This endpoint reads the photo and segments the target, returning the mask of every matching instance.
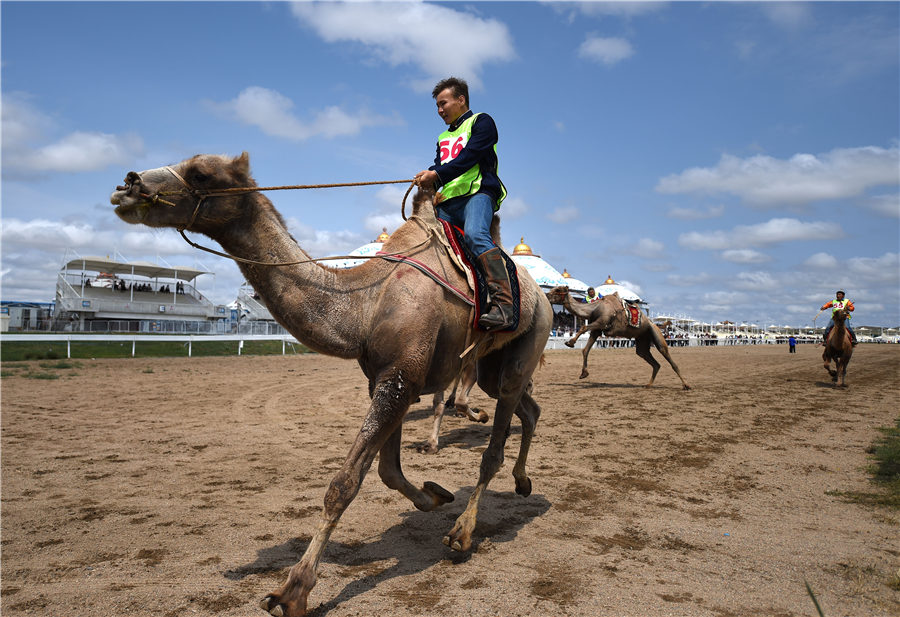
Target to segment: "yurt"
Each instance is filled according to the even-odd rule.
[[[628,301],[641,303],[644,301],[635,292],[619,284],[609,275],[605,282],[601,285],[595,286],[595,289],[598,294],[602,296],[610,295],[614,293],[618,293],[620,298]]]
[[[574,294],[585,294],[589,285],[570,276],[567,272],[561,273],[532,251],[531,247],[524,242],[524,237],[522,237],[519,244],[514,247],[511,257],[517,264],[524,266],[540,287],[549,290],[556,286],[567,285]]]

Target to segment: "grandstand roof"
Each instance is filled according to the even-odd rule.
[[[209,271],[183,266],[164,266],[143,261],[128,262],[124,261],[118,261],[105,257],[89,256],[72,259],[65,264],[64,269],[101,272],[115,274],[130,274],[143,276],[151,278],[167,278],[179,280],[190,281],[203,274],[213,274]]]

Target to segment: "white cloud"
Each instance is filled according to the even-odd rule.
[[[832,269],[837,267],[838,263],[836,258],[827,253],[819,252],[809,257],[804,263],[805,266],[818,269]]]
[[[694,168],[664,177],[659,182],[655,190],[664,193],[734,194],[750,205],[762,207],[772,207],[780,205],[798,205],[820,200],[846,198],[860,195],[869,188],[886,185],[895,186],[900,180],[897,170],[900,165],[900,152],[897,147],[887,148],[871,147],[836,149],[822,155],[798,154],[784,161],[769,156],[759,155],[743,159],[727,154],[722,156],[717,166],[710,168]]]
[[[894,283],[896,289],[900,282],[900,254],[889,252],[877,258],[857,257],[847,260],[847,269],[856,281],[862,281],[866,283]]]
[[[501,221],[518,219],[524,216],[531,211],[531,206],[520,197],[507,197],[503,202],[499,211]]]
[[[640,285],[634,282],[627,280],[622,280],[616,281],[622,286],[633,291],[639,296],[643,296],[643,291]]]
[[[62,137],[54,142],[40,145],[46,138],[46,133],[55,126],[53,120],[29,104],[27,96],[20,92],[3,97],[2,107],[3,145],[3,168],[5,174],[14,173],[37,174],[57,172],[73,173],[103,170],[111,165],[128,166],[144,153],[144,141],[136,134],[124,134],[120,135],[87,131],[76,131]]]
[[[599,62],[608,66],[613,65],[634,55],[634,50],[631,44],[627,40],[617,37],[607,38],[591,35],[580,46],[578,52],[579,56],[586,59]]]
[[[746,264],[755,263],[762,263],[771,261],[771,257],[752,249],[732,249],[723,251],[722,258],[730,262]]]
[[[644,258],[658,258],[663,255],[664,247],[664,243],[648,238],[642,238],[628,249],[628,252],[633,255]]]
[[[70,173],[101,170],[113,165],[126,166],[145,153],[143,141],[138,135],[118,135],[102,133],[74,132],[54,143],[39,148],[31,153],[24,161],[30,170],[41,172],[66,172]]]
[[[700,272],[700,273],[685,275],[668,275],[665,282],[669,285],[680,287],[688,287],[708,284],[713,279],[708,273]]]
[[[578,208],[571,206],[569,207],[560,207],[555,209],[547,215],[547,218],[556,223],[563,224],[568,223],[578,218],[580,214]]]
[[[318,135],[329,138],[359,134],[364,127],[389,124],[395,121],[385,117],[372,114],[364,110],[353,116],[334,105],[312,114],[313,118],[310,122],[303,122],[294,114],[294,102],[277,91],[252,85],[240,92],[236,98],[222,103],[210,103],[211,107],[227,114],[244,124],[255,126],[270,136],[296,141],[302,141]]]
[[[704,209],[696,208],[673,207],[668,211],[667,215],[672,218],[684,220],[697,220],[721,217],[725,210],[725,208],[722,204],[717,206],[711,206]]]
[[[731,250],[805,240],[828,240],[843,237],[843,231],[837,223],[827,222],[805,222],[789,218],[775,218],[766,222],[754,225],[738,226],[730,231],[718,230],[706,232],[689,232],[680,235],[678,241],[681,246],[691,249]]]
[[[451,75],[465,78],[474,89],[481,86],[480,74],[487,63],[511,61],[515,56],[512,38],[506,25],[494,19],[483,19],[471,13],[433,4],[410,2],[388,3],[374,2],[326,3],[296,2],[291,5],[294,16],[303,23],[308,24],[325,41],[331,43],[357,43],[365,47],[376,60],[395,66],[408,64],[419,67],[425,75],[413,85],[418,90],[430,92],[436,80]],[[452,54],[447,48],[452,45]]]
[[[878,214],[886,217],[895,218],[900,218],[900,193],[887,194],[874,195],[865,200],[865,204],[869,209]]]
[[[627,2],[617,1],[606,2],[602,1],[588,2],[579,2],[578,5],[580,11],[586,15],[605,15],[627,17],[644,14],[658,10],[666,6],[668,2],[663,2],[648,0],[636,0]]]
[[[781,27],[787,29],[795,29],[808,24],[812,19],[812,10],[809,2],[791,2],[780,1],[776,2],[762,2],[757,5],[772,22]]]
[[[731,282],[731,287],[735,289],[747,291],[753,291],[761,293],[770,293],[779,291],[780,286],[772,274],[766,271],[756,271],[754,272],[741,272]]]

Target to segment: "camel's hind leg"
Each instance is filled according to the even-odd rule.
[[[448,411],[453,409],[457,417],[465,417],[474,422],[488,423],[489,415],[482,410],[469,406],[469,399],[471,391],[476,383],[476,365],[473,363],[464,369],[456,386],[447,401],[446,406]]]
[[[433,425],[432,432],[427,442],[421,445],[417,448],[420,453],[432,454],[438,452],[438,442],[442,420],[446,407],[444,399],[444,391],[442,390],[434,393],[432,405],[433,417]]]
[[[657,349],[670,365],[681,381],[684,390],[689,390],[691,389],[681,374],[679,369],[671,357],[669,347],[661,333],[656,326],[651,324],[651,328],[650,335],[651,341]],[[658,370],[659,365],[654,362],[656,366],[649,385],[652,384]]]
[[[648,387],[652,386],[659,371],[661,365],[653,357],[650,351],[651,341],[651,336],[639,336],[635,341],[635,350],[636,354],[652,366],[652,372],[650,380],[646,385]]]
[[[530,446],[541,411],[540,407],[534,400],[527,388],[515,413],[522,423],[522,433],[519,453],[513,471],[516,487],[516,492],[524,497],[530,496],[532,488],[531,481],[526,472],[526,464]]]

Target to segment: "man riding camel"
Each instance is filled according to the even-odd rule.
[[[852,313],[855,309],[854,305],[849,299],[845,299],[845,292],[842,290],[837,290],[835,299],[823,305],[820,310],[823,311],[831,307],[832,315],[838,311],[844,309]],[[849,324],[851,317],[848,313],[845,326],[850,334],[852,345],[856,346],[858,341],[854,332]],[[832,316],[831,320],[825,331],[822,344],[825,345],[828,339],[828,336],[835,324]]]
[[[596,291],[593,287],[589,287],[586,295],[583,302],[590,303],[599,301],[603,297],[596,293]]]
[[[469,107],[468,85],[464,80],[452,77],[439,81],[432,93],[440,116],[449,128],[438,136],[435,164],[415,176],[416,185],[439,187],[444,198],[436,207],[437,217],[464,230],[464,242],[477,259],[473,265],[481,269],[486,278],[491,308],[478,319],[478,326],[488,331],[508,329],[514,323],[515,311],[511,285],[502,249],[493,242],[490,231],[493,216],[506,196],[506,190],[498,175],[498,160],[496,149],[498,134],[494,120],[486,113],[473,113]]]

